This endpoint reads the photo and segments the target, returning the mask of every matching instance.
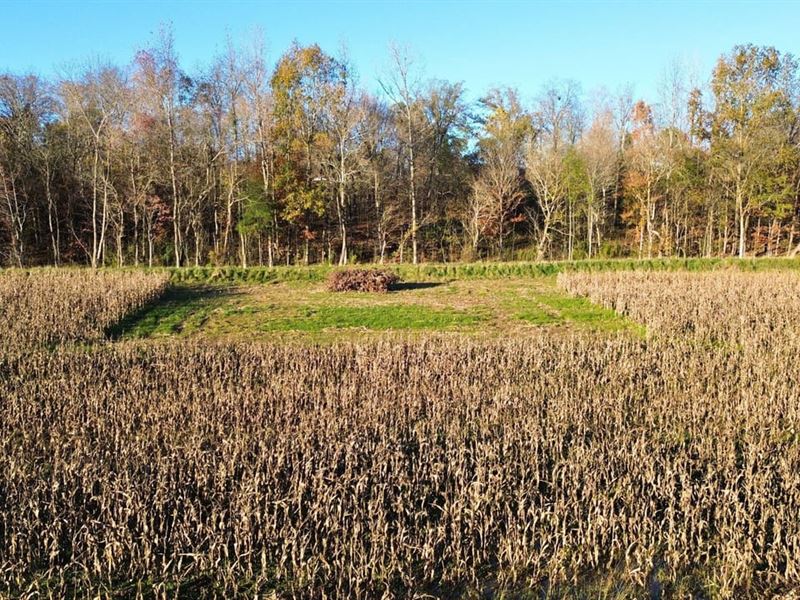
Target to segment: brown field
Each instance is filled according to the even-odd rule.
[[[167,274],[150,274],[139,272],[109,272],[94,273],[79,269],[42,269],[31,271],[5,271],[0,279],[0,345],[7,350],[19,349],[33,344],[100,340],[104,335],[105,329],[129,313],[145,305],[162,294],[168,285]]]
[[[530,328],[524,336],[487,339],[455,330],[447,337],[289,345],[272,342],[223,342],[194,337],[93,344],[112,322],[156,296],[167,282],[143,275],[43,273],[23,286],[10,272],[0,276],[4,331],[14,331],[0,354],[0,593],[14,597],[286,597],[741,598],[787,596],[800,585],[800,277],[789,272],[601,273],[560,275],[559,286],[621,312],[648,327],[646,337],[625,328],[611,336],[575,327],[554,336],[550,327]],[[9,314],[25,314],[25,326],[9,323]],[[18,301],[23,287],[35,298]],[[62,343],[51,349],[36,344],[41,341]],[[444,287],[421,292],[444,295]]]

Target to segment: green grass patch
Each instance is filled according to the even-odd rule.
[[[258,301],[246,292],[230,286],[217,286],[182,284],[173,286],[157,301],[130,315],[107,332],[112,339],[134,339],[202,334],[214,337],[286,332],[315,333],[330,331],[360,329],[379,331],[402,330],[463,330],[475,327],[487,318],[486,311],[478,309],[463,310],[416,303],[367,304],[368,295],[356,294],[339,295],[311,290],[308,284],[291,283],[289,288],[280,288],[291,294],[307,291],[306,296],[315,298],[316,303],[299,300],[294,297],[282,298],[280,291],[274,291],[271,301]]]
[[[447,282],[410,282],[388,294],[336,293],[327,291],[322,284],[307,280],[293,280],[253,285],[184,283],[173,284],[159,300],[126,318],[108,332],[112,339],[129,339],[200,336],[211,339],[293,339],[322,342],[368,335],[433,332],[488,336],[530,335],[530,327],[547,327],[615,333],[624,332],[644,336],[642,327],[608,309],[592,304],[588,299],[572,297],[557,287],[555,276],[535,278],[512,278],[493,280],[451,280]]]
[[[213,312],[228,303],[233,293],[231,289],[209,286],[193,286],[179,285],[172,286],[156,301],[129,315],[107,331],[107,335],[113,339],[122,338],[140,338],[187,334],[201,330],[209,319]]]
[[[294,316],[265,319],[257,328],[261,331],[270,332],[288,331],[317,332],[332,329],[362,328],[373,330],[419,330],[424,329],[445,330],[475,326],[483,320],[483,316],[478,313],[451,309],[436,309],[422,305],[412,305],[393,304],[389,305],[359,306],[302,306]]]
[[[544,309],[534,303],[519,310],[515,313],[515,317],[533,325],[540,326],[565,324],[565,320],[561,315]]]
[[[572,296],[556,286],[555,277],[540,280],[539,285],[508,290],[505,294],[502,304],[504,310],[517,319],[536,326],[550,326],[555,325],[600,332],[630,332],[640,337],[644,337],[645,331],[642,326],[610,309],[595,304],[586,298]]]
[[[631,331],[643,337],[645,333],[644,327],[626,318],[612,310],[593,303],[586,298],[555,294],[541,294],[536,297],[537,301],[555,312],[567,322],[589,329],[607,331]]]

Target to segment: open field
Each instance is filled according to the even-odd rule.
[[[688,273],[666,264],[651,270],[567,269],[530,276],[475,266],[474,276],[432,275],[385,294],[327,293],[320,278],[299,270],[257,285],[254,275],[202,277],[179,273],[55,271],[1,273],[0,372],[0,595],[15,597],[317,597],[722,598],[790,597],[800,584],[800,276],[791,260],[734,267],[710,262]],[[10,314],[28,314],[21,325]]]
[[[324,282],[285,281],[259,285],[247,284],[177,284],[158,301],[131,315],[109,332],[116,339],[134,339],[173,337],[236,340],[291,340],[320,342],[372,338],[412,338],[431,333],[458,334],[486,338],[529,335],[537,327],[613,332],[618,331],[640,332],[641,328],[610,310],[595,305],[583,298],[571,296],[558,288],[554,276],[535,279],[469,280],[403,284],[389,294],[352,292],[340,293],[326,291]]]

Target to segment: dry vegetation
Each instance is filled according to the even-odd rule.
[[[348,270],[332,272],[328,279],[327,286],[329,291],[342,292],[350,291],[369,292],[378,292],[383,293],[388,292],[392,285],[397,284],[400,280],[399,276],[394,272],[375,269],[348,269]]]
[[[70,341],[94,341],[103,338],[105,329],[130,312],[157,298],[167,287],[169,275],[162,273],[107,271],[39,269],[30,271],[5,271],[0,277],[0,349],[10,350],[33,344],[49,344]]]
[[[302,347],[252,344],[204,346],[195,343],[105,346],[79,352],[67,348],[0,354],[0,589],[19,595],[63,597],[68,595],[245,596],[271,592],[280,597],[403,597],[475,595],[562,596],[585,590],[593,597],[641,596],[660,591],[668,597],[764,597],[800,587],[800,332],[798,279],[792,274],[643,274],[568,276],[561,283],[640,318],[659,334],[645,341],[632,337],[546,336],[487,344],[469,340]]]
[[[559,284],[573,294],[586,296],[594,302],[603,305],[646,325],[652,331],[667,335],[679,335],[714,342],[724,342],[751,346],[759,344],[775,345],[796,340],[800,330],[800,275],[793,272],[779,271],[751,273],[729,270],[717,272],[682,273],[678,272],[637,272],[563,273],[558,276]]]

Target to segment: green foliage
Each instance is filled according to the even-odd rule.
[[[268,231],[272,226],[274,217],[274,211],[264,190],[263,183],[251,178],[246,180],[243,189],[243,208],[241,217],[237,224],[237,232],[244,234],[251,234]]]
[[[581,155],[574,146],[571,146],[564,155],[564,165],[567,193],[569,201],[575,204],[586,199],[591,192],[592,192],[587,174],[585,161]]]
[[[483,134],[478,143],[483,153],[489,155],[506,152],[505,146],[517,152],[521,152],[524,143],[533,132],[533,124],[531,115],[523,108],[519,100],[516,90],[508,88],[491,90],[481,101],[481,105],[488,111],[488,115],[483,118]]]
[[[731,53],[720,58],[714,71],[712,85],[716,105],[711,115],[711,163],[737,213],[737,220],[747,222],[748,217],[761,209],[769,216],[783,217],[791,210],[796,193],[794,187],[794,175],[799,159],[798,150],[789,137],[796,117],[792,95],[796,93],[798,65],[791,55],[783,55],[774,48],[745,45],[735,47]]]

